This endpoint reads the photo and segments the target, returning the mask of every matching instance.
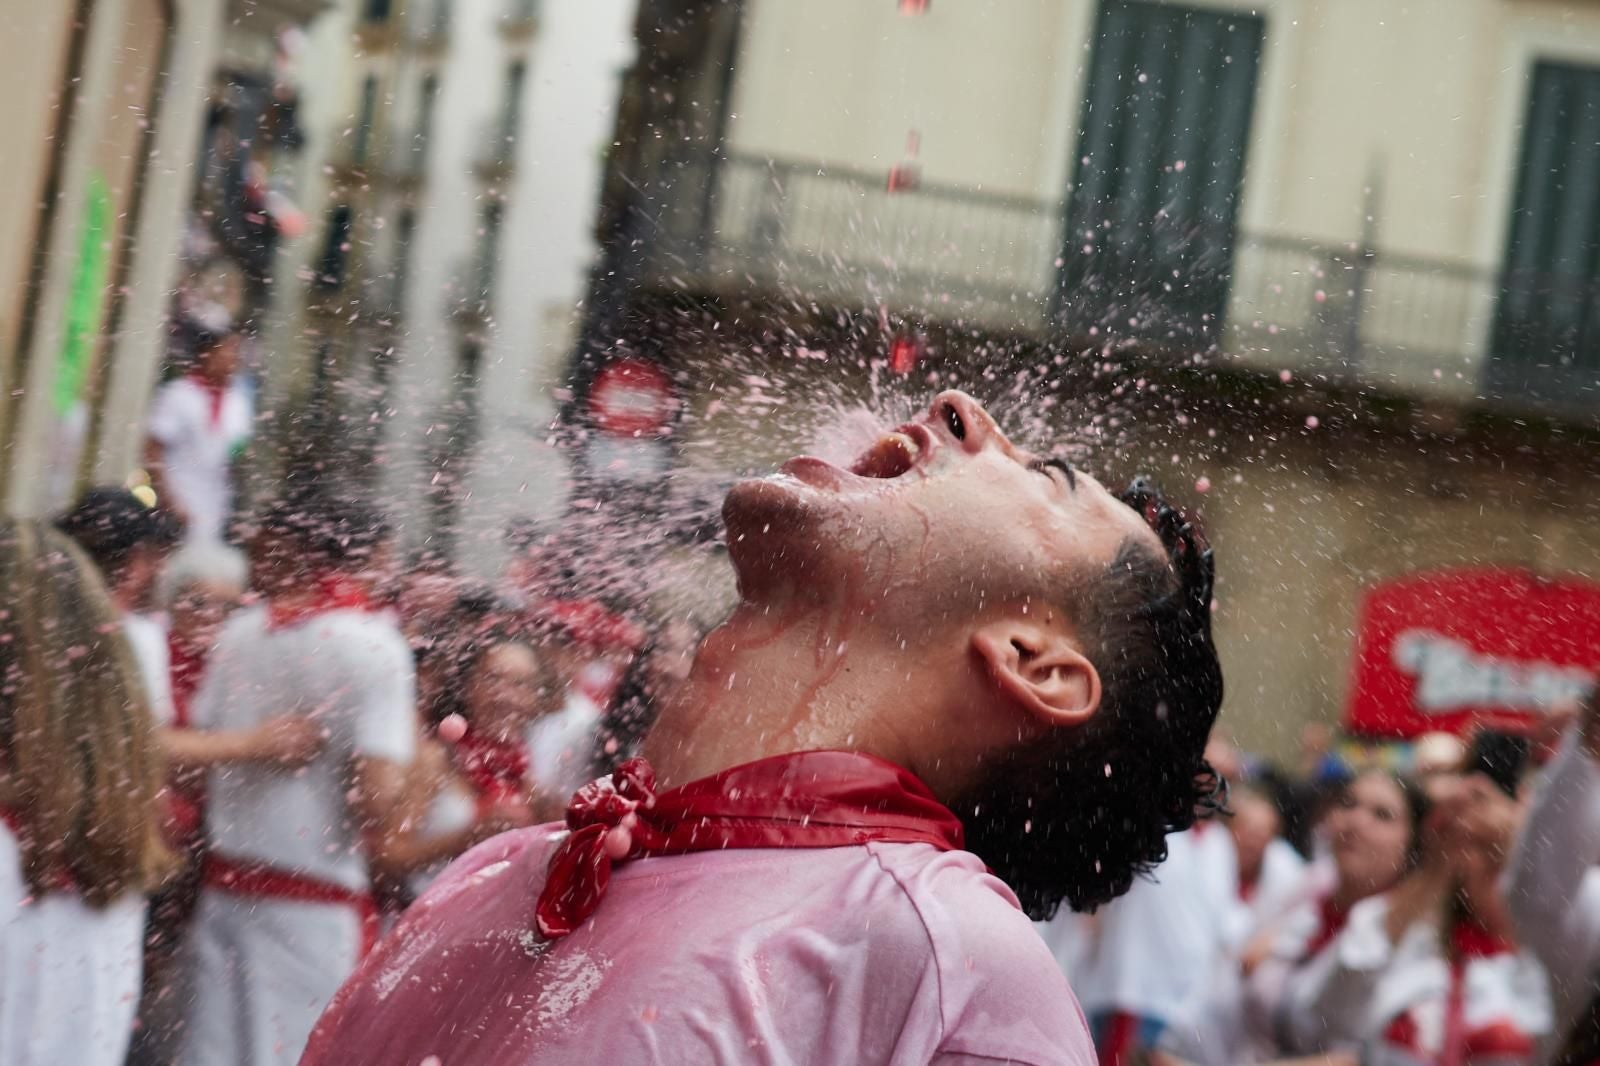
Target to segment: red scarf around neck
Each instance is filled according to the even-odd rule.
[[[339,610],[369,610],[371,605],[366,593],[357,582],[345,575],[328,572],[310,578],[311,596],[287,602],[274,598],[269,599],[267,627],[269,631],[292,627],[323,613]]]
[[[638,757],[575,793],[565,816],[571,832],[555,851],[535,910],[540,933],[550,940],[568,935],[588,919],[603,898],[613,864],[648,856],[737,848],[833,848],[877,841],[930,844],[944,852],[963,848],[962,824],[912,773],[879,758],[847,751],[811,751],[767,758],[733,768],[657,795],[653,769]]]
[[[214,383],[198,372],[194,372],[188,375],[190,380],[197,386],[204,391],[209,402],[209,412],[211,424],[213,428],[217,427],[221,422],[223,406],[229,385]]]
[[[490,807],[499,802],[515,799],[527,795],[528,753],[523,745],[488,737],[470,728],[456,743],[453,749],[457,767],[473,793],[480,810]]]

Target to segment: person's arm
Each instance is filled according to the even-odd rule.
[[[1586,982],[1600,960],[1600,881],[1591,873],[1600,857],[1600,701],[1593,699],[1552,763],[1531,804],[1530,811],[1516,839],[1501,884],[1504,901],[1520,942],[1538,956],[1556,984],[1571,989]]]
[[[300,715],[286,715],[271,719],[253,730],[213,730],[178,728],[165,728],[159,731],[160,744],[169,767],[180,773],[204,770],[216,765],[249,762],[269,762],[292,768],[308,763],[321,749],[326,738],[325,730],[313,720]]]

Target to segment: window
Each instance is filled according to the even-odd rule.
[[[478,296],[486,301],[491,295],[496,271],[503,209],[499,202],[491,202],[484,206],[481,217],[482,233],[478,240],[475,270],[475,283]]]
[[[367,161],[375,118],[378,90],[376,77],[368,75],[363,84],[359,118],[355,131],[355,139],[352,149],[352,161],[359,166]]]
[[[364,7],[364,19],[369,22],[384,22],[389,19],[391,12],[391,0],[366,0]]]
[[[502,114],[502,132],[508,143],[515,138],[520,121],[521,97],[526,74],[526,64],[520,60],[510,64],[507,74],[506,94]]]
[[[1070,196],[1057,302],[1058,317],[1067,330],[1079,334],[1094,326],[1104,333],[1191,346],[1215,342],[1225,304],[1264,25],[1260,17],[1136,0],[1104,0],[1084,94],[1075,182]]]
[[[324,243],[318,262],[315,285],[326,292],[342,287],[346,270],[353,219],[351,208],[347,205],[337,205],[329,212]]]
[[[426,152],[430,140],[439,88],[438,75],[430,73],[421,81],[420,98],[413,141],[414,150],[419,160]]]
[[[391,281],[393,297],[392,304],[397,308],[403,305],[417,223],[416,211],[407,207],[400,214],[397,225]]]
[[[1533,72],[1487,382],[1490,392],[1568,402],[1587,393],[1591,409],[1596,371],[1600,369],[1600,69],[1540,61]]]

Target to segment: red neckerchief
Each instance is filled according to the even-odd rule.
[[[221,422],[223,406],[228,388],[227,384],[216,384],[205,378],[202,374],[196,372],[188,375],[189,379],[205,393],[209,401],[210,420],[213,428],[217,427]]]
[[[525,795],[529,760],[527,752],[523,745],[487,737],[470,729],[454,745],[457,766],[477,799],[480,808]]]
[[[1439,1058],[1439,1066],[1464,1066],[1473,1056],[1474,1050],[1483,1051],[1488,1048],[1474,1048],[1474,1038],[1491,1037],[1501,1045],[1521,1035],[1522,1039],[1516,1046],[1522,1058],[1532,1051],[1532,1042],[1523,1034],[1502,1031],[1508,1027],[1492,1028],[1484,1034],[1468,1032],[1465,1017],[1466,969],[1470,961],[1515,952],[1517,947],[1510,939],[1491,931],[1470,918],[1458,918],[1449,929],[1450,979],[1446,1002],[1443,1044]]]
[[[368,610],[371,604],[364,590],[349,577],[335,573],[325,573],[311,578],[314,595],[305,601],[286,603],[269,597],[267,627],[269,631],[295,626],[319,614],[339,610]]]
[[[174,728],[189,728],[190,701],[197,689],[204,660],[202,654],[196,651],[169,631],[168,640],[170,668],[170,685],[174,711]]]
[[[1330,943],[1343,929],[1348,919],[1349,913],[1347,909],[1336,906],[1331,894],[1319,900],[1319,924],[1315,933],[1308,942],[1302,957],[1302,962],[1311,959]]]
[[[872,756],[846,751],[811,751],[767,758],[732,768],[656,796],[653,769],[638,757],[575,793],[565,816],[571,832],[554,853],[535,912],[540,933],[551,940],[570,934],[592,914],[605,893],[613,864],[642,857],[734,848],[830,848],[878,841],[927,843],[945,852],[963,848],[961,822],[911,772]]]

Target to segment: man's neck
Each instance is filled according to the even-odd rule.
[[[663,712],[644,747],[665,788],[676,786],[758,758],[799,751],[832,748],[865,752],[916,770],[915,744],[897,724],[909,701],[900,649],[884,647],[862,628],[822,611],[806,611],[779,616],[743,606],[704,641],[690,675]]]

